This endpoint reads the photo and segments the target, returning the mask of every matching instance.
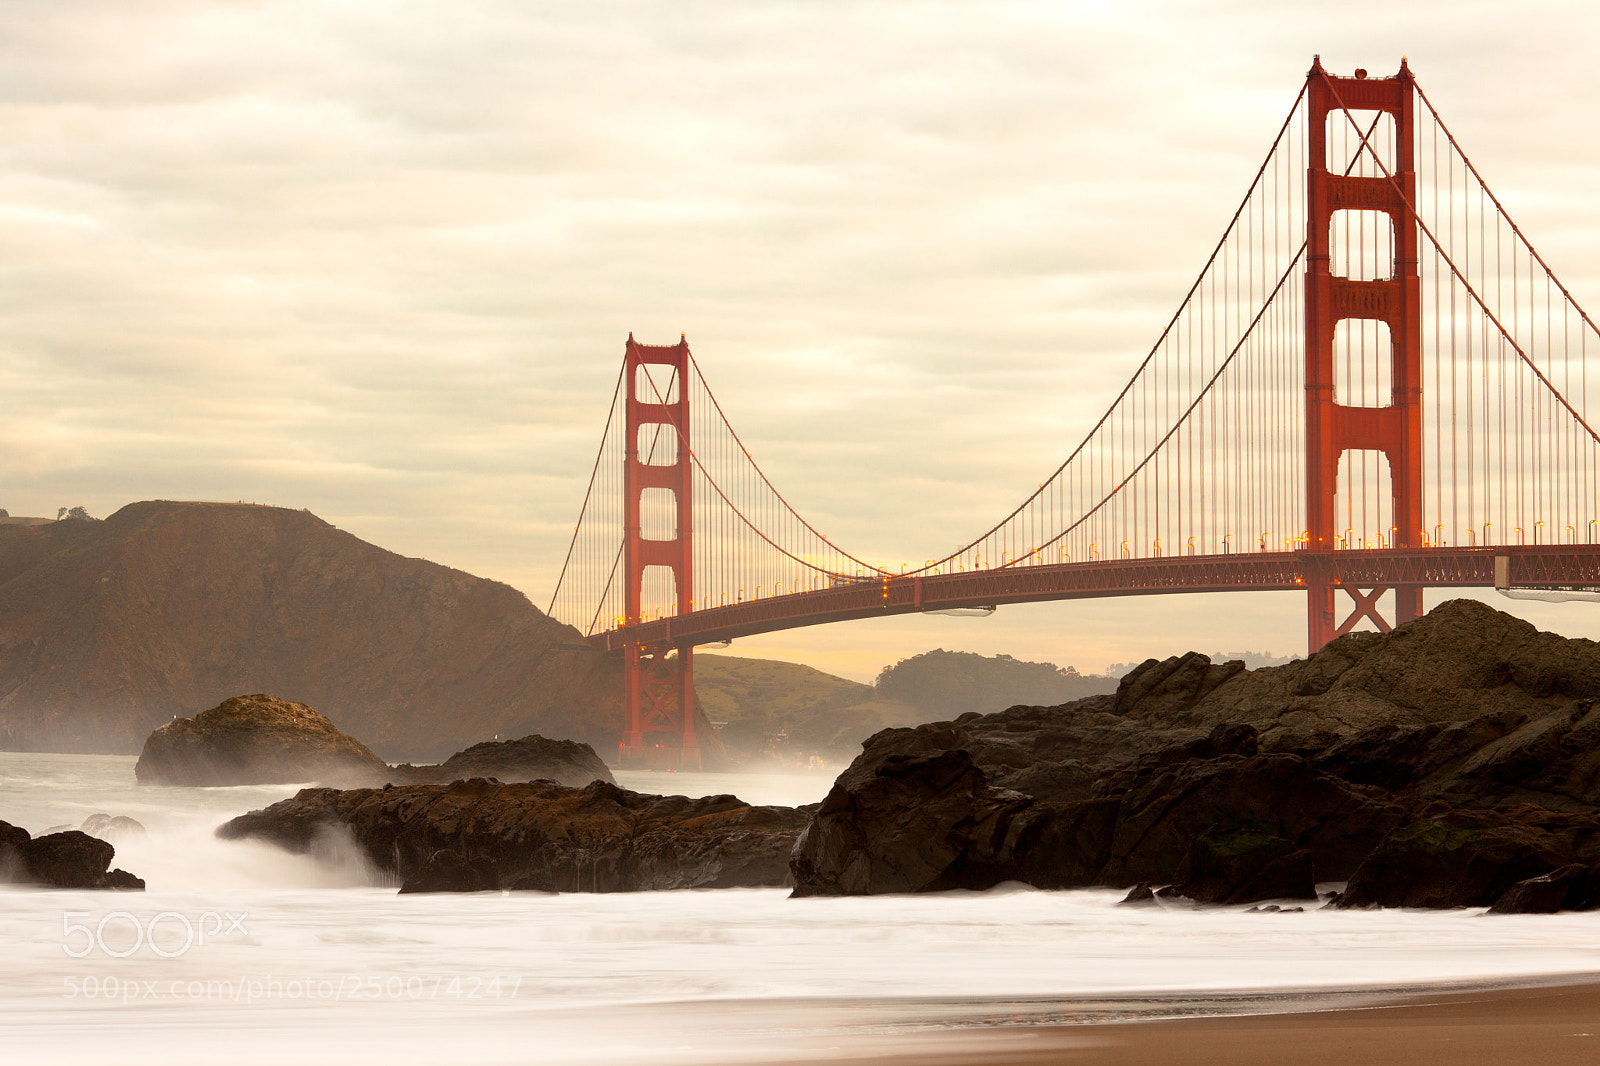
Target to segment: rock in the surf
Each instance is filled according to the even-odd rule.
[[[103,813],[97,813],[87,817],[79,828],[87,834],[107,840],[113,840],[121,838],[141,838],[146,836],[146,829],[140,822],[128,816],[113,816]]]
[[[1489,909],[1489,914],[1549,914],[1564,910],[1591,910],[1600,905],[1600,867],[1586,867],[1580,864],[1570,864],[1540,877],[1527,879],[1511,886]]]
[[[327,718],[309,706],[265,694],[237,696],[191,718],[176,718],[150,734],[134,770],[140,783],[200,786],[309,782],[344,785],[382,784],[391,777],[388,766],[360,742],[344,734]]]
[[[590,745],[579,741],[551,739],[536,734],[514,740],[482,742],[456,753],[441,764],[416,766],[404,764],[391,768],[394,783],[445,783],[477,777],[494,778],[507,783],[522,782],[542,779],[580,788],[596,780],[615,783],[611,771]]]
[[[144,881],[120,869],[111,869],[110,864],[116,852],[112,844],[77,830],[55,832],[33,837],[22,828],[0,821],[0,883],[27,884],[70,889],[145,889]]]
[[[377,789],[304,789],[292,798],[232,819],[217,831],[223,839],[263,839],[295,852],[307,852],[330,827],[346,827],[375,867],[407,880],[424,869],[439,852],[449,850],[466,862],[492,861],[501,888],[607,892],[688,888],[780,886],[789,882],[788,858],[808,814],[793,808],[752,806],[728,795],[697,798],[643,795],[600,781],[578,789],[543,780],[510,784],[479,778],[445,784],[394,786]]]

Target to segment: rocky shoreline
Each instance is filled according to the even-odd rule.
[[[1305,661],[1255,671],[1195,654],[1146,662],[1123,678],[1118,692],[1053,707],[1022,707],[874,734],[820,804],[807,808],[752,807],[732,797],[650,797],[598,781],[577,789],[550,782],[507,784],[492,778],[347,791],[316,789],[229,822],[218,833],[306,851],[317,833],[347,829],[373,862],[416,890],[507,888],[596,891],[790,884],[798,897],[981,889],[1016,880],[1041,888],[1130,887],[1128,903],[1168,896],[1226,905],[1318,899],[1317,884],[1346,882],[1329,904],[1342,907],[1489,907],[1500,913],[1600,907],[1600,644],[1551,635],[1476,601],[1458,599],[1388,634],[1348,634]]]
[[[1130,901],[1168,893],[1202,902],[1240,904],[1271,899],[1315,899],[1317,882],[1349,881],[1335,906],[1494,907],[1498,910],[1593,909],[1600,895],[1600,644],[1554,636],[1475,601],[1459,599],[1390,634],[1350,634],[1306,661],[1254,672],[1196,655],[1145,663],[1124,678],[1117,695],[883,732],[870,739],[824,800],[795,849],[797,895],[862,894],[980,888],[1015,879],[1043,888],[1136,886]]]

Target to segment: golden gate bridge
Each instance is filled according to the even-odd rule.
[[[683,338],[676,345],[641,345],[630,334],[583,508],[548,612],[624,660],[627,714],[623,758],[667,746],[676,765],[697,765],[692,649],[746,635],[857,618],[1077,598],[1252,590],[1298,591],[1307,597],[1310,652],[1368,620],[1382,632],[1420,615],[1424,588],[1489,587],[1558,599],[1600,595],[1600,439],[1588,378],[1600,393],[1600,331],[1501,205],[1403,61],[1394,77],[1333,76],[1316,60],[1247,191],[1191,287],[1110,407],[1033,494],[976,538],[945,557],[886,568],[833,543],[801,515],[763,473],[722,409]],[[1392,618],[1379,605],[1392,592]]]

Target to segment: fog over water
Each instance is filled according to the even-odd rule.
[[[784,889],[617,894],[401,896],[335,838],[315,857],[294,857],[262,844],[219,842],[211,830],[227,817],[289,795],[293,787],[196,789],[136,786],[131,758],[0,753],[0,817],[37,833],[100,812],[133,816],[149,828],[146,838],[118,841],[117,864],[149,880],[144,895],[0,889],[0,1020],[13,1061],[164,1063],[436,1062],[454,1059],[469,1040],[471,1061],[486,1063],[661,1064],[777,1061],[920,1046],[927,1039],[995,1041],[988,1023],[1091,1020],[1136,1013],[1279,1009],[1305,994],[1600,970],[1600,914],[1487,918],[1478,911],[1248,914],[1241,908],[1118,909],[1115,891],[1040,892],[1021,886],[907,897],[789,900]],[[765,802],[819,799],[829,778],[631,773],[623,783],[689,793],[732,792]]]

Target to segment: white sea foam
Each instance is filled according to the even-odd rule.
[[[924,1026],[997,1015],[1018,1020],[1056,1017],[1061,1005],[1156,993],[1201,997],[1226,990],[1387,986],[1600,970],[1600,915],[1486,918],[1475,912],[1331,912],[1247,915],[1241,908],[1116,908],[1116,891],[1040,892],[1023,887],[909,897],[790,900],[779,890],[580,895],[397,896],[347,847],[330,846],[321,857],[292,857],[264,845],[217,841],[210,829],[230,815],[287,795],[292,789],[141,789],[132,783],[131,759],[0,754],[0,817],[34,830],[101,812],[138,817],[150,833],[120,845],[116,863],[150,880],[147,894],[0,890],[0,1026],[17,1061],[171,1063],[318,1061],[416,1063],[468,1058],[483,1063],[659,1064],[768,1061],[903,1038]],[[827,780],[772,782],[754,800],[820,798]],[[681,792],[742,790],[717,775],[662,775]]]

